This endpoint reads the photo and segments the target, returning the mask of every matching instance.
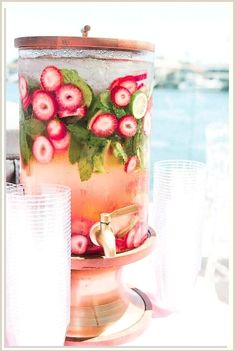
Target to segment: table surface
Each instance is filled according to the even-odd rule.
[[[153,303],[153,317],[148,328],[138,337],[133,341],[127,343],[123,346],[136,347],[215,347],[225,347],[231,344],[231,333],[230,319],[232,311],[230,310],[229,305],[219,300],[216,294],[214,284],[204,278],[199,276],[190,300],[179,312],[167,313],[154,305],[154,296],[157,288],[154,281],[154,271],[150,272],[150,264],[148,260],[143,260],[138,263],[130,264],[124,268],[124,281],[130,283],[132,287],[137,287],[149,295]]]
[[[219,299],[215,289],[215,281],[207,279],[203,276],[198,276],[195,286],[187,304],[182,309],[177,312],[167,313],[158,307],[156,301],[157,284],[155,278],[157,271],[154,265],[157,248],[157,245],[154,252],[146,258],[132,264],[128,265],[123,268],[123,280],[132,287],[136,287],[146,293],[153,303],[153,317],[148,328],[138,337],[133,341],[127,343],[123,346],[134,347],[173,347],[217,347],[224,348],[232,345],[232,324],[231,326],[232,310],[230,306]],[[153,204],[150,204],[149,211],[149,225],[155,228],[154,210]]]

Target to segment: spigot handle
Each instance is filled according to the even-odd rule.
[[[95,245],[99,245],[103,247],[105,254],[106,257],[114,257],[116,254],[115,235],[110,224],[112,219],[116,217],[133,213],[136,213],[138,210],[138,206],[137,204],[133,204],[122,208],[117,209],[110,213],[101,213],[100,216],[100,222],[95,223],[91,228],[90,231],[90,236],[91,240]]]
[[[131,205],[121,208],[115,210],[111,213],[110,214],[111,218],[112,218],[128,214],[135,213],[138,211],[138,205],[136,204],[132,204],[134,205]]]
[[[134,205],[131,205],[117,209],[110,213],[101,213],[100,216],[100,221],[101,223],[110,224],[111,220],[116,217],[133,213],[135,213],[138,211],[138,207],[137,204],[132,204]]]

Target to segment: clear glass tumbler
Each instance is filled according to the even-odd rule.
[[[176,311],[184,307],[191,295],[201,266],[201,250],[203,218],[205,207],[206,166],[202,163],[188,160],[164,160],[155,164],[154,177],[154,198],[155,220],[157,235],[157,244],[154,256],[154,264],[156,279],[156,283],[155,302],[158,307],[170,311]]]
[[[11,347],[38,346],[63,346],[70,317],[70,282],[71,232],[71,192],[69,188],[59,185],[42,184],[37,186],[32,185],[26,189],[21,185],[7,184],[6,189],[6,297],[6,344]]]

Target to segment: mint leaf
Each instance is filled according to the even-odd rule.
[[[93,116],[94,116],[97,110],[98,108],[99,110],[99,102],[100,104],[99,98],[97,95],[95,98],[94,96],[91,106],[89,108],[87,115],[88,122]]]
[[[73,83],[77,81],[78,80],[80,80],[80,78],[77,71],[73,69],[60,69],[63,79],[64,84]]]
[[[81,148],[79,144],[73,137],[73,135],[70,140],[69,155],[69,159],[71,163],[72,164],[73,164],[79,160],[80,156],[80,152]]]
[[[75,84],[82,92],[83,96],[83,101],[86,106],[89,107],[91,104],[93,96],[92,92],[90,88],[86,83],[86,82],[82,80],[77,80]]]
[[[144,158],[143,151],[142,147],[140,147],[137,149],[137,153],[136,153],[138,158],[140,167],[143,168],[144,168]]]
[[[124,143],[124,147],[125,151],[128,156],[129,157],[135,155],[135,153],[133,149],[133,138],[126,138],[125,142]]]
[[[112,105],[112,109],[117,118],[119,119],[123,116],[127,114],[125,110],[121,108],[119,108],[114,105]]]
[[[78,122],[78,117],[74,116],[70,116],[72,117],[67,117],[63,119],[66,125],[70,124],[74,124]]]
[[[108,141],[108,139],[94,136],[95,135],[90,134],[89,139],[89,144],[93,146],[94,147],[96,147],[101,150],[107,145]]]
[[[126,162],[128,158],[127,155],[122,146],[121,143],[117,142],[112,142],[113,153],[115,157],[124,162]]]
[[[23,110],[24,109],[20,108],[19,117],[20,115],[20,123],[23,123],[25,119],[25,115]]]
[[[106,171],[104,167],[104,160],[105,152],[108,150],[111,143],[111,141],[110,140],[106,140],[106,142],[102,145],[104,146],[100,145],[97,148],[96,154],[94,155],[93,156],[94,170],[92,171],[99,173],[105,173]]]
[[[27,165],[28,164],[30,159],[32,155],[32,154],[29,141],[28,142],[27,136],[21,123],[20,128],[20,134],[19,138],[20,146],[20,150],[21,156],[25,165]]]
[[[92,90],[88,84],[83,80],[79,76],[77,71],[72,69],[71,70],[67,69],[63,69],[59,70],[61,71],[63,77],[63,81],[65,84],[69,83],[73,84],[79,88],[82,92],[83,96],[83,101],[85,105],[89,107],[91,104],[93,98],[93,94]]]
[[[76,140],[79,141],[87,140],[90,134],[88,130],[80,126],[72,124],[69,124],[67,127],[67,128],[71,133]]]
[[[92,171],[99,173],[105,173],[105,169],[103,163],[104,165],[104,154],[102,153],[98,153],[100,154],[96,154],[93,156],[94,170]]]
[[[37,120],[33,118],[30,119],[26,120],[25,120],[23,124],[23,126],[25,133],[33,138],[34,138],[39,135],[40,135],[44,132],[46,128],[45,124],[41,121]]]
[[[109,91],[105,91],[101,93],[100,93],[99,97],[100,101],[104,107],[109,108],[110,108],[110,95]]]
[[[94,164],[93,159],[93,157],[96,151],[96,148],[88,146],[87,144],[83,144],[82,146],[81,144],[80,157],[78,164],[79,172],[81,181],[85,181],[89,179],[92,176]]]
[[[89,180],[92,175],[93,171],[93,161],[92,159],[88,159],[84,157],[79,160],[78,165],[80,177],[81,182]]]
[[[28,86],[29,92],[30,94],[37,89],[40,89],[40,84],[36,79],[32,78],[28,78]]]

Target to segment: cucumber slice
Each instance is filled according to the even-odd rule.
[[[140,91],[136,91],[132,96],[131,98],[130,105],[130,110],[133,116],[137,119],[141,119],[145,114],[147,110],[148,103],[148,99],[146,94],[144,92]]]

